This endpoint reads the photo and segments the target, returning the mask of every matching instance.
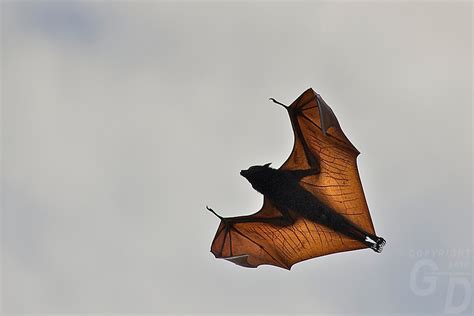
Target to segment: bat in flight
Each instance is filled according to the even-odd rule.
[[[218,258],[223,258],[241,266],[253,268],[263,264],[272,265],[290,270],[293,264],[316,257],[339,252],[368,248],[380,253],[386,240],[376,235],[359,177],[356,160],[359,152],[345,136],[332,110],[321,97],[310,88],[301,95],[289,107],[271,98],[272,101],[286,108],[289,115],[294,134],[294,144],[292,152],[286,162],[278,169],[271,168],[269,163],[261,166],[253,166],[239,173],[250,182],[254,189],[264,195],[263,205],[259,211],[252,215],[224,218],[208,207],[206,208],[218,217],[221,221],[211,245],[211,252]]]

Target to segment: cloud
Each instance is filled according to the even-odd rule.
[[[23,2],[10,2],[4,5],[9,14],[17,25],[23,28],[25,32],[29,32],[30,36],[35,34],[43,37],[49,40],[63,42],[67,44],[89,44],[95,41],[100,37],[101,29],[101,21],[99,12],[86,2],[80,2],[78,1],[70,2],[46,1],[36,2],[27,1]]]

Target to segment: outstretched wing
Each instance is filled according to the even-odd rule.
[[[284,237],[276,237],[272,235],[278,230],[274,225],[260,222],[235,223],[230,226],[226,226],[223,220],[221,221],[211,247],[211,252],[218,258],[222,258],[245,267],[256,267],[262,264],[269,264],[289,269],[288,263],[282,255],[282,251],[285,244],[279,245],[280,240],[285,241]],[[249,216],[253,218],[272,218],[282,215],[272,204],[268,199],[264,198],[264,202],[262,208],[256,213]]]
[[[307,156],[314,156],[318,161],[321,173],[301,179],[300,183],[303,187],[314,194],[318,199],[337,212],[343,215],[359,227],[369,233],[376,234],[370,215],[359,176],[356,160],[359,152],[346,137],[342,130],[334,113],[321,97],[310,88],[291,104],[289,112],[293,127],[295,138],[293,149],[289,157],[280,169],[284,170],[303,169],[310,168],[310,160]]]
[[[260,265],[273,265],[289,270],[295,263],[327,254],[364,248],[363,244],[355,240],[351,239],[315,222],[298,217],[292,225],[281,227],[267,223],[256,222],[236,223],[228,227],[221,221],[211,247],[211,252],[218,258],[222,258],[245,267],[254,268]],[[276,215],[279,211],[271,205],[270,201],[265,198],[263,208],[251,217],[259,217],[264,213]]]

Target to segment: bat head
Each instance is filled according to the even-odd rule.
[[[268,175],[271,170],[273,170],[270,166],[271,162],[261,166],[257,165],[256,166],[252,166],[246,170],[241,170],[240,174],[248,180],[257,191],[261,192],[260,188],[261,188],[262,184],[268,179]]]
[[[269,169],[271,169],[270,166],[271,163],[267,163],[267,164],[260,166],[259,165],[253,166],[246,170],[241,170],[240,174],[244,177],[248,179],[254,176],[259,174],[259,173],[267,171]]]

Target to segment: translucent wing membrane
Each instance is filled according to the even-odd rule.
[[[219,227],[211,249],[212,253],[218,258],[223,258],[245,267],[256,267],[263,264],[267,264],[289,269],[295,263],[316,257],[332,253],[365,248],[364,244],[333,231],[328,228],[311,221],[299,217],[292,226],[280,227],[271,224],[254,222],[250,223],[237,223],[227,227],[222,221]]]
[[[320,169],[320,173],[305,177],[300,181],[301,185],[323,203],[348,219],[357,226],[369,233],[375,233],[357,169],[356,159],[359,153],[344,134],[333,112],[323,99],[310,88],[289,106],[290,118],[295,136],[293,149],[288,159],[279,169],[284,170],[298,170],[312,168],[317,163]],[[367,248],[366,244],[348,237],[325,226],[293,214],[294,224],[282,226],[259,222],[242,222],[229,225],[221,221],[211,247],[212,253],[219,258],[223,258],[245,267],[256,267],[263,264],[273,265],[287,269],[297,262],[328,254],[358,249]],[[249,217],[260,218],[269,218],[281,216],[281,212],[265,197],[262,209]]]
[[[304,153],[302,141],[306,142],[312,154],[319,159],[321,173],[302,179],[301,184],[304,188],[311,192],[321,201],[339,213],[344,215],[361,228],[370,233],[375,233],[359,176],[356,160],[359,152],[346,137],[331,109],[325,103],[312,89],[307,89],[289,108],[299,109],[301,113],[294,116],[296,121],[300,128],[304,139],[302,139],[295,134],[295,140],[293,149],[289,157],[279,169],[286,170],[310,167]],[[321,122],[321,112],[327,129],[325,135]]]

